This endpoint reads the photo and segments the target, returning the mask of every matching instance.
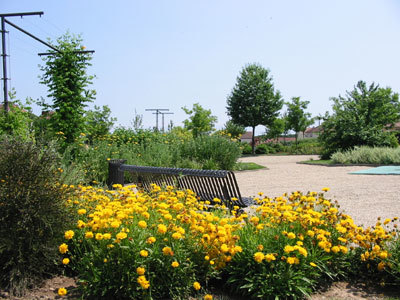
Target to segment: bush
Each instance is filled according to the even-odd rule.
[[[340,151],[333,154],[331,157],[333,163],[344,164],[377,164],[381,165],[400,164],[400,147],[396,148],[382,147],[370,147],[365,146],[361,147],[356,147],[352,150],[341,152]]]
[[[269,148],[267,144],[260,144],[256,146],[255,153],[258,154],[266,154],[270,153],[270,146]]]
[[[62,169],[57,169],[59,161],[56,151],[51,147],[45,147],[29,142],[24,142],[17,138],[3,137],[0,142],[0,220],[2,225],[0,229],[0,267],[1,277],[0,286],[9,290],[13,294],[23,294],[25,289],[34,285],[39,280],[57,270],[57,244],[60,239],[60,235],[69,224],[70,217],[66,210],[67,190],[61,183]]]
[[[252,154],[252,148],[250,144],[245,142],[242,142],[241,144],[242,154],[243,154],[247,155]]]
[[[341,96],[330,98],[333,102],[333,115],[325,117],[322,124],[323,130],[319,138],[324,147],[322,159],[329,159],[331,155],[337,151],[345,151],[353,148],[357,146],[383,147],[397,145],[397,140],[394,133],[385,130],[389,124],[393,124],[399,120],[400,104],[398,94],[393,92],[390,87],[382,88],[373,83],[369,86],[363,81],[359,81],[352,91],[347,91],[345,97]]]
[[[174,145],[174,163],[177,164],[184,158],[186,158],[200,163],[203,165],[202,169],[213,169],[232,170],[241,154],[241,150],[239,144],[223,137],[202,135],[191,140],[186,141],[178,146]]]

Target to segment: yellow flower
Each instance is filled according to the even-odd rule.
[[[93,232],[89,231],[85,233],[85,238],[89,239],[93,238],[94,234],[93,236]]]
[[[138,267],[136,270],[137,274],[140,275],[144,275],[145,273],[145,268],[141,267]]]
[[[58,291],[58,295],[61,296],[65,296],[67,294],[67,290],[64,288],[59,288]]]
[[[391,219],[387,218],[386,220],[385,218],[384,225],[387,225],[390,221],[391,223]]]
[[[287,263],[292,265],[293,264],[299,264],[299,261],[297,257],[288,257],[286,261],[287,261]]]
[[[156,240],[156,238],[154,237],[150,237],[147,239],[147,243],[150,244],[154,243]]]
[[[161,224],[159,224],[158,227],[158,232],[162,234],[166,233],[167,229],[167,227],[165,225]]]
[[[64,258],[62,261],[63,264],[65,265],[69,264],[70,260],[68,258]]]
[[[137,281],[141,286],[142,288],[147,289],[148,289],[150,285],[149,283],[150,282],[146,280],[145,276],[142,275],[138,277]]]
[[[207,254],[204,258],[207,262],[210,258]]]
[[[144,250],[141,250],[140,253],[141,256],[144,257],[148,257],[148,253],[149,255],[148,251]]]
[[[111,234],[110,233],[106,233],[103,235],[103,239],[106,240],[112,239],[111,238]]]
[[[196,281],[196,282],[193,283],[193,286],[195,290],[200,290],[201,288],[201,287],[200,283]]]
[[[272,254],[268,254],[266,255],[265,256],[265,261],[266,259],[268,263],[269,262],[276,260],[275,256]]]
[[[65,254],[68,250],[68,245],[64,243],[59,246],[59,251],[61,254]]]
[[[331,249],[333,253],[338,253],[340,250],[341,249],[337,246],[333,246]]]
[[[331,189],[327,187],[324,188],[322,188],[322,191],[327,192]]]
[[[293,246],[287,245],[284,247],[284,252],[287,253],[289,253],[295,250]]]
[[[103,235],[101,233],[97,233],[95,236],[95,239],[98,240],[102,240],[103,239]]]
[[[79,216],[80,215],[86,214],[87,211],[84,209],[79,209],[78,212]]]
[[[212,300],[213,298],[213,296],[209,294],[207,294],[204,296],[204,300]]]
[[[66,231],[64,235],[65,239],[69,240],[73,238],[74,234],[74,231],[70,230],[69,230],[67,231]]]
[[[172,262],[171,266],[174,268],[176,268],[180,265],[179,264],[177,261],[173,261],[175,262]]]
[[[310,266],[315,267],[317,266],[314,262],[310,262]]]
[[[220,249],[221,249],[222,252],[225,253],[229,251],[229,249],[227,245],[226,244],[222,244]]]
[[[182,236],[179,232],[175,232],[172,234],[172,238],[177,239],[181,239],[182,237]]]
[[[379,256],[381,259],[385,259],[389,256],[388,255],[387,251],[383,251],[381,252],[380,252]]]
[[[169,247],[164,247],[162,250],[163,254],[167,256],[168,255],[173,256],[173,252],[171,248]]]
[[[385,263],[381,261],[378,265],[377,268],[380,272],[381,271],[385,268]]]
[[[146,228],[147,227],[147,223],[144,221],[142,220],[138,222],[138,226],[142,228]]]
[[[120,240],[127,238],[127,234],[124,232],[119,232],[116,236],[117,239]]]
[[[287,236],[289,239],[293,239],[297,237],[296,236],[293,232],[289,232]]]
[[[265,257],[263,253],[261,252],[256,252],[254,255],[254,259],[257,263],[261,263],[264,259]]]

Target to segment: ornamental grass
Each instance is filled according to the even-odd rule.
[[[68,206],[76,212],[76,226],[66,231],[64,235],[65,241],[59,246],[60,262],[67,273],[78,277],[79,287],[85,299],[186,299],[190,296],[201,297],[216,287],[224,287],[228,293],[245,296],[250,299],[302,298],[310,294],[323,284],[342,278],[367,274],[368,278],[384,284],[400,285],[400,262],[399,237],[395,220],[378,221],[375,227],[366,229],[355,225],[351,217],[339,211],[336,204],[325,198],[325,192],[303,194],[298,192],[273,199],[261,196],[255,199],[258,203],[251,215],[240,213],[238,206],[229,212],[224,206],[218,206],[210,210],[208,203],[200,202],[191,190],[178,190],[169,186],[164,188],[154,185],[150,193],[137,192],[135,188],[115,185],[115,190],[78,186],[74,196],[68,202]]]

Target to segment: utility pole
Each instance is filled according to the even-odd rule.
[[[158,132],[158,115],[161,114],[162,111],[169,111],[169,109],[145,109],[145,111],[155,111],[154,115],[155,113],[156,115],[156,129]]]
[[[164,132],[164,115],[167,114],[175,114],[172,112],[159,112],[162,116],[162,132]],[[156,114],[158,113],[154,113],[152,114]]]
[[[3,76],[2,81],[3,79],[4,95],[4,108],[7,113],[9,110],[8,94],[7,81],[10,78],[7,78],[6,49],[6,45],[5,32],[6,34],[5,25],[6,23],[11,26],[32,38],[41,43],[54,50],[56,52],[44,53],[39,53],[39,55],[53,55],[57,53],[62,53],[60,50],[23,29],[9,21],[5,18],[11,17],[15,17],[17,16],[21,17],[33,15],[38,15],[40,16],[44,14],[41,10],[40,12],[34,12],[14,13],[0,14],[1,22],[2,49],[2,55],[1,53],[3,64]],[[87,51],[76,51],[76,53],[93,53],[93,50],[89,50]]]
[[[42,12],[26,12],[24,13],[16,13],[0,14],[1,20],[1,25],[2,47],[2,52],[1,57],[2,55],[3,69],[3,79],[2,77],[3,82],[4,102],[4,109],[7,113],[9,111],[8,92],[7,84],[7,80],[9,80],[9,78],[7,78],[7,65],[6,56],[7,58],[6,49],[6,42],[5,33],[6,35],[5,23],[7,23],[11,25],[11,26],[15,26],[5,18],[7,17],[14,17],[18,16],[22,18],[24,16],[34,15],[38,15],[40,16],[44,13]]]

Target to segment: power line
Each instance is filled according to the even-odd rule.
[[[24,13],[18,13],[0,14],[1,24],[2,46],[3,70],[3,76],[2,81],[3,79],[4,101],[4,108],[7,113],[9,109],[8,97],[7,82],[11,78],[7,78],[7,58],[6,60],[7,54],[6,47],[5,32],[6,34],[5,25],[6,23],[11,26],[39,42],[54,50],[56,52],[42,53],[38,55],[53,55],[57,53],[63,53],[60,50],[46,42],[45,42],[39,38],[27,31],[7,20],[6,17],[13,17],[18,16],[22,18],[24,16],[35,15],[39,15],[39,16],[43,15],[43,12],[28,12]],[[74,51],[74,53],[94,53],[93,49],[88,51]]]

